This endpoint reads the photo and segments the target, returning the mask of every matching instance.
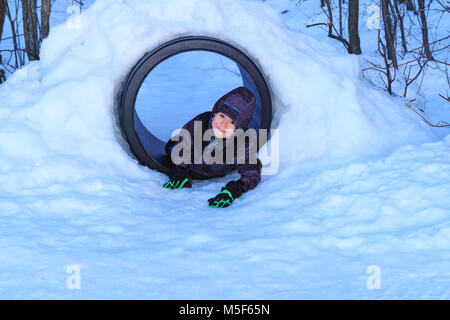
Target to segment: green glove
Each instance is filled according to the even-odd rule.
[[[224,208],[230,206],[234,200],[232,195],[230,191],[225,188],[222,188],[222,191],[217,195],[213,198],[208,199],[209,205],[209,207],[214,208]]]
[[[182,188],[192,188],[191,179],[187,177],[171,177],[170,180],[165,183],[163,187],[169,189],[174,190],[178,190]]]

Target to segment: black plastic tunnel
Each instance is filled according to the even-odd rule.
[[[227,57],[235,62],[239,68],[244,86],[251,90],[257,96],[257,108],[249,127],[256,129],[265,129],[269,132],[272,119],[272,102],[269,88],[263,74],[259,69],[253,59],[234,46],[221,40],[215,38],[199,36],[190,36],[175,39],[163,44],[144,55],[130,71],[120,87],[117,98],[116,114],[121,133],[132,153],[141,164],[164,173],[169,173],[173,166],[165,150],[165,143],[154,135],[144,126],[135,109],[135,104],[140,87],[149,73],[161,62],[179,53],[196,50],[210,51]]]

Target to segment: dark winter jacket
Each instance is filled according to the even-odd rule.
[[[226,188],[231,191],[233,198],[237,198],[243,193],[256,187],[261,179],[261,171],[262,165],[260,160],[256,156],[257,142],[253,140],[245,139],[245,148],[239,148],[235,134],[229,138],[220,139],[213,136],[210,141],[202,141],[202,149],[204,154],[206,150],[212,156],[216,155],[214,149],[218,143],[222,143],[223,147],[222,149],[223,159],[222,163],[207,164],[201,155],[197,155],[198,159],[202,159],[202,163],[194,163],[194,121],[202,121],[202,137],[206,130],[212,129],[212,122],[216,113],[221,112],[230,117],[234,122],[237,129],[247,130],[248,126],[256,108],[256,97],[250,90],[244,87],[238,87],[220,98],[215,104],[211,112],[208,111],[198,115],[183,126],[191,135],[191,160],[190,164],[181,163],[175,166],[175,170],[170,174],[173,176],[187,176],[193,179],[200,179],[224,176],[232,171],[237,170],[240,175],[240,179],[228,182]],[[234,138],[233,159],[231,163],[226,164],[226,148],[231,146]],[[177,141],[169,140],[166,145],[166,151],[169,157],[171,152],[177,143],[181,142],[183,137],[177,137],[181,140]],[[252,164],[250,160],[255,158],[257,162]]]

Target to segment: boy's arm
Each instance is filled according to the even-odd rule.
[[[187,177],[188,175],[188,171],[190,170],[191,166],[190,164],[187,164],[183,162],[179,164],[174,164],[174,169],[172,173],[173,176],[182,177]],[[175,139],[174,140],[170,140],[167,142],[165,147],[166,153],[169,157],[171,157],[171,153],[174,147],[183,140],[183,136],[177,136],[173,138]],[[182,158],[183,156],[183,151],[185,150],[181,150],[180,155]]]
[[[188,131],[191,137],[191,153],[193,152],[194,130],[194,121],[202,121],[204,127],[207,122],[210,116],[211,112],[205,112],[198,115],[185,124],[182,128],[183,129]],[[187,163],[182,163],[175,166],[175,171],[176,175],[184,177],[188,176],[188,171],[190,171],[192,167],[191,165],[193,162],[193,154],[191,154],[191,163],[185,164]],[[178,135],[172,140],[171,138],[166,144],[165,147],[166,154],[171,158],[171,153],[173,149],[178,143],[182,141],[183,137]],[[203,133],[206,128],[202,128]],[[184,156],[181,153],[180,156]]]
[[[221,192],[213,198],[208,199],[209,207],[218,208],[224,208],[230,206],[234,200],[240,196],[244,193],[256,187],[261,179],[261,172],[262,164],[258,158],[256,164],[244,164],[238,166],[238,171],[241,175],[240,179],[234,180],[228,182],[225,187],[222,187]]]
[[[261,175],[262,163],[257,157],[256,141],[249,141],[245,140],[245,149],[238,151],[237,160],[236,158],[237,172],[241,175],[240,179],[231,181],[226,184],[225,188],[230,191],[234,199],[238,197],[242,194],[254,188],[258,185],[261,180]]]
[[[247,147],[244,154],[239,157],[237,162],[237,170],[241,177],[237,180],[233,180],[228,182],[225,187],[222,187],[221,192],[213,198],[208,199],[209,207],[218,208],[224,208],[230,206],[234,200],[246,192],[256,187],[259,183],[261,179],[262,162],[256,157],[256,150]],[[245,157],[245,162],[241,164],[238,160]],[[254,156],[251,162],[249,154],[255,155]]]
[[[228,182],[225,187],[228,191],[229,190],[233,197],[235,199],[240,196],[244,193],[255,188],[261,180],[261,170],[262,166],[261,162],[258,158],[256,164],[245,164],[239,165],[237,170],[241,177],[237,180],[233,180]]]

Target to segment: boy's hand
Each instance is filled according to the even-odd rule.
[[[230,206],[234,200],[232,195],[230,191],[225,188],[222,188],[222,191],[217,195],[213,198],[208,199],[209,205],[209,207],[216,208],[224,208]]]
[[[169,189],[174,190],[178,190],[182,188],[192,188],[191,179],[188,177],[171,177],[170,180],[165,183],[163,187]]]

